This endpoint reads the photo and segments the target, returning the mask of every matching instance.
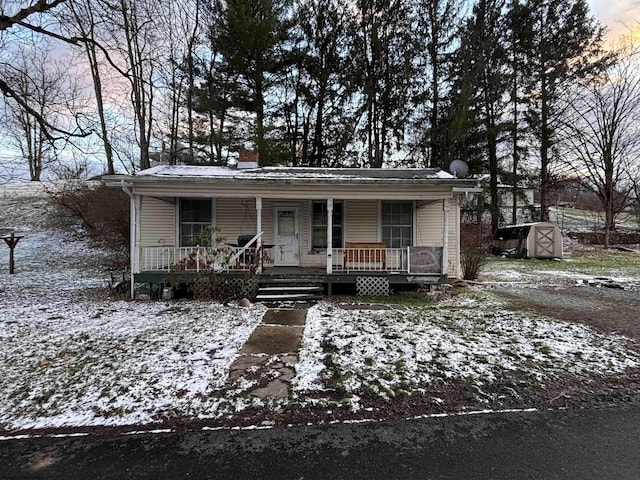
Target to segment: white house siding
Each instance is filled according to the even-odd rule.
[[[176,207],[174,203],[164,201],[149,197],[141,197],[141,204],[140,225],[140,246],[145,247],[172,246],[176,246]]]
[[[443,200],[437,200],[430,203],[424,203],[418,202],[416,208],[416,246],[443,247],[443,236],[442,232],[443,224]]]
[[[416,246],[426,246],[443,247],[443,226],[444,222],[443,201],[438,200],[430,203],[424,203],[418,202],[416,209]],[[450,205],[448,223],[449,227],[448,240],[448,252],[449,262],[448,275],[454,277],[459,276],[458,266],[459,262],[460,246],[459,231],[457,227],[460,216],[458,197],[454,197],[449,200]]]
[[[216,217],[215,221],[216,235],[224,241],[228,243],[236,243],[239,235],[255,235],[256,231],[256,202],[254,198],[245,198],[241,199],[235,198],[216,198]],[[264,209],[263,211],[263,223],[264,221]]]
[[[459,228],[460,222],[460,200],[458,196],[454,196],[450,201],[449,220],[449,247],[448,251],[449,257],[449,261],[448,276],[456,278],[461,276],[460,263],[460,232]]]

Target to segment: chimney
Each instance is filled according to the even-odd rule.
[[[239,156],[237,166],[238,169],[247,169],[258,168],[259,164],[259,152],[254,150],[246,150],[242,149],[244,150],[239,150]]]

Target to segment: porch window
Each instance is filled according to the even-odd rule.
[[[413,237],[413,202],[389,202],[383,201],[381,206],[382,222],[382,240],[388,248],[403,248],[411,245]]]
[[[213,203],[212,199],[194,199],[184,198],[180,200],[180,211],[179,215],[180,221],[180,246],[190,246],[203,245],[210,241],[210,238],[204,238],[208,234],[206,229],[213,225]]]
[[[312,201],[312,249],[327,249],[327,203],[324,199],[323,201]],[[334,201],[333,206],[333,211],[332,220],[333,226],[332,230],[333,234],[332,245],[333,248],[341,248],[343,244],[343,205],[341,201]]]

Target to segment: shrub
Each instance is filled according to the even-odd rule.
[[[49,192],[59,209],[62,216],[68,220],[70,224],[79,227],[79,233],[88,237],[93,244],[114,250],[128,252],[130,222],[129,224],[130,209],[129,197],[120,189],[109,188],[101,182],[65,182],[63,186]]]
[[[473,280],[477,279],[481,269],[487,262],[491,243],[491,236],[486,233],[483,225],[471,224],[461,224],[461,264],[463,272],[463,278],[467,280]]]

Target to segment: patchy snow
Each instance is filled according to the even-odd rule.
[[[352,168],[268,167],[263,167],[244,169],[216,166],[170,165],[159,165],[137,173],[137,177],[180,178],[242,179],[255,180],[329,180],[337,182],[354,181],[395,181],[418,180],[455,180],[454,176],[447,172],[437,169],[374,169]],[[469,181],[459,180],[461,184]]]
[[[16,275],[8,275],[8,249],[0,243],[0,371],[0,428],[8,429],[88,425],[111,425],[147,423],[178,415],[193,417],[215,415],[228,409],[227,401],[214,395],[224,384],[230,365],[264,313],[265,308],[259,304],[247,309],[202,302],[136,302],[111,300],[106,295],[107,272],[100,265],[109,252],[89,247],[84,241],[76,240],[42,220],[49,208],[46,196],[38,184],[16,187],[4,187],[0,199],[2,222],[23,235],[15,250]]]
[[[554,321],[547,318],[504,310],[501,304],[485,299],[481,305],[463,305],[445,302],[436,307],[404,310],[343,310],[338,306],[320,303],[309,310],[297,376],[293,381],[295,392],[303,398],[308,392],[324,392],[328,385],[342,393],[353,409],[359,410],[361,394],[390,398],[400,394],[426,393],[428,385],[452,379],[468,385],[471,390],[481,395],[483,385],[495,381],[505,371],[513,372],[524,383],[539,383],[573,374],[612,374],[640,366],[640,355],[626,347],[626,339],[613,335],[602,335],[582,325]]]
[[[216,410],[222,400],[213,393],[224,386],[230,364],[265,312],[261,305],[246,309],[199,302],[131,302],[106,300],[44,306],[35,304],[31,309],[14,314],[3,310],[0,314],[0,336],[3,375],[0,381],[1,400],[0,425],[13,428],[29,428],[70,425],[110,425],[147,423],[177,416],[195,417]]]
[[[640,289],[640,253],[624,252],[613,250],[605,251],[600,248],[599,250],[581,252],[563,260],[516,259],[493,257],[481,268],[481,280],[498,282],[509,281],[551,286],[563,286],[605,278],[622,285],[627,289]]]

